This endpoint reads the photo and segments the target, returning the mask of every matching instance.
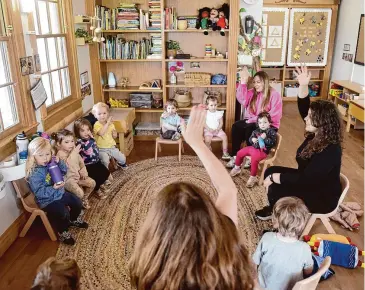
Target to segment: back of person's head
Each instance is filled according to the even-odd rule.
[[[46,139],[42,137],[37,137],[30,142],[28,146],[28,157],[26,163],[26,177],[27,179],[32,172],[35,166],[37,165],[34,156],[42,151],[44,151],[49,150],[52,154],[52,147],[49,140]]]
[[[130,272],[132,285],[139,290],[158,290],[167,289],[171,290],[186,289],[215,289],[219,290],[234,289],[253,289],[252,266],[246,248],[241,244],[237,229],[231,220],[219,212],[208,195],[193,185],[185,183],[175,183],[167,186],[158,193],[154,202],[138,235],[133,254],[130,261]]]
[[[73,259],[68,259],[56,260],[53,256],[39,266],[35,280],[31,289],[34,290],[79,290],[80,288],[79,281],[81,276],[81,272],[78,266],[76,261]]]
[[[309,216],[309,211],[302,200],[296,197],[285,197],[278,200],[275,204],[273,210],[273,215],[272,219],[274,228],[277,228],[279,233],[283,236],[288,237],[292,237],[299,238],[305,227]]]

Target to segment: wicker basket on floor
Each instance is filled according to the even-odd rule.
[[[185,85],[192,85],[190,86],[197,85],[210,85],[211,81],[211,75],[210,73],[194,72],[186,72],[184,76],[184,79]]]

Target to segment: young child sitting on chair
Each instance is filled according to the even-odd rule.
[[[127,169],[126,158],[124,154],[120,152],[116,145],[115,138],[117,138],[117,133],[114,125],[112,121],[112,117],[109,114],[109,107],[105,103],[99,102],[93,106],[92,112],[98,121],[94,125],[93,130],[96,143],[99,148],[99,155],[102,163],[108,168],[110,160],[110,156],[117,160],[117,165],[123,169]]]
[[[271,232],[267,232],[262,237],[253,256],[253,261],[258,267],[258,280],[260,285],[263,289],[280,290],[292,289],[295,283],[303,279],[303,276],[307,276],[311,274],[313,270],[313,262],[310,246],[304,242],[298,240],[307,222],[309,212],[302,200],[296,197],[285,197],[278,200],[274,206],[272,219],[273,225],[278,231],[277,233]]]
[[[164,112],[161,116],[160,120],[161,132],[161,137],[164,139],[179,140],[181,137],[180,125],[181,119],[179,115],[177,113],[178,105],[175,99],[169,99],[166,103]]]
[[[211,142],[213,137],[219,137],[222,141],[223,152],[222,159],[230,159],[231,157],[228,152],[228,141],[227,136],[222,129],[223,125],[223,117],[224,111],[217,111],[217,105],[218,101],[217,97],[213,96],[209,96],[206,100],[206,104],[208,109],[206,119],[206,124],[204,128],[204,141],[207,147],[211,149]]]
[[[276,144],[277,137],[277,133],[276,128],[272,127],[271,126],[272,121],[269,113],[264,111],[259,114],[257,120],[257,124],[258,128],[252,133],[249,139],[250,146],[245,147],[238,151],[235,162],[235,166],[230,173],[231,176],[237,176],[241,171],[241,165],[243,161],[246,156],[251,156],[251,163],[250,176],[247,182],[246,187],[251,188],[257,184],[259,180],[257,176],[258,166],[260,161],[266,158],[270,151]]]

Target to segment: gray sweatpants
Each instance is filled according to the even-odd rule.
[[[126,158],[124,154],[120,152],[118,148],[114,147],[112,148],[100,148],[99,151],[99,156],[102,163],[108,168],[110,161],[110,157],[113,157],[115,160],[116,158],[117,163],[124,164],[126,163]]]

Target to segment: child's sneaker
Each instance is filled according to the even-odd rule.
[[[251,166],[251,159],[248,157],[245,158],[244,169],[249,169]]]
[[[246,184],[247,189],[248,188],[251,188],[255,186],[258,182],[259,181],[257,176],[250,176]]]
[[[90,209],[91,207],[89,203],[87,198],[86,198],[82,200],[82,204],[85,209]]]
[[[102,186],[105,185],[106,186],[110,186],[111,185],[111,181],[107,180],[106,180]]]
[[[65,231],[61,233],[58,233],[59,238],[60,242],[68,245],[72,245],[71,246],[75,244],[75,240],[74,239],[69,231]]]
[[[233,168],[235,165],[236,156],[232,157],[231,157],[230,161],[226,164],[226,167],[229,168]]]
[[[225,160],[230,160],[231,158],[231,157],[228,152],[224,152],[222,156],[222,159]]]
[[[89,228],[88,227],[88,223],[83,220],[82,215],[81,213],[75,221],[70,221],[70,225],[71,227],[75,227],[85,229]]]
[[[104,184],[100,186],[100,188],[104,193],[105,194],[109,194],[110,192],[110,190],[104,185],[106,184]]]
[[[240,167],[235,167],[231,170],[230,174],[232,177],[237,175],[241,173],[241,171]]]
[[[180,139],[181,138],[181,134],[178,132],[177,132],[172,136],[171,140],[176,141]]]
[[[117,165],[119,167],[123,169],[124,170],[128,169],[128,165],[125,163],[123,164],[118,162]]]
[[[107,198],[108,196],[103,190],[99,189],[100,190],[96,191],[96,194],[98,198],[102,200]]]

